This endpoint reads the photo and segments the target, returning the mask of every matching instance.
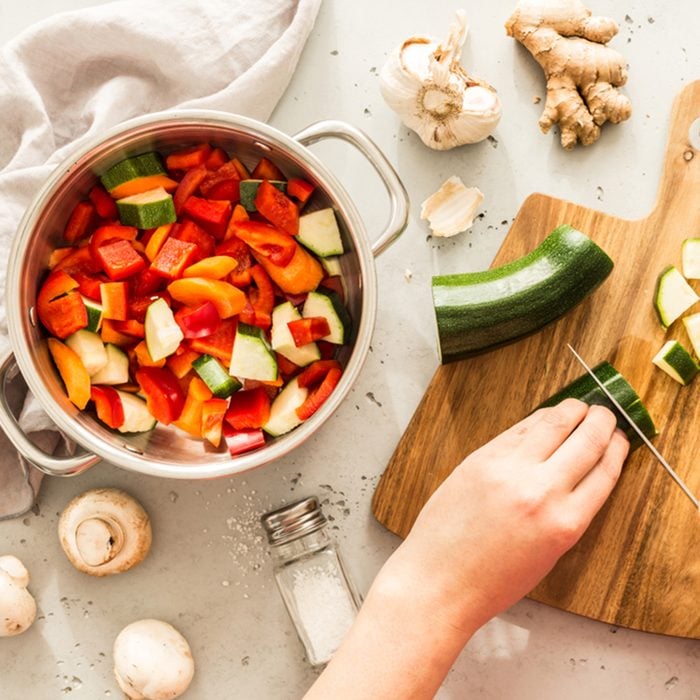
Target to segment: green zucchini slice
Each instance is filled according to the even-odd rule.
[[[658,279],[655,297],[655,307],[662,325],[667,328],[700,299],[694,290],[675,266],[669,266],[663,270]]]
[[[609,363],[605,361],[592,368],[593,373],[597,376],[635,423],[649,439],[653,438],[658,432],[652,419],[637,393],[623,376]],[[555,406],[567,398],[576,398],[590,405],[603,405],[613,411],[617,417],[617,426],[624,431],[630,441],[630,451],[634,451],[643,444],[638,435],[614,406],[590,375],[586,373],[542,403],[540,407]]]
[[[613,267],[613,262],[604,251],[583,233],[569,225],[562,225],[552,231],[536,249],[520,259],[497,268],[481,272],[447,275],[433,277],[432,287],[441,362],[446,363],[486,351],[534,332],[567,312],[581,301],[606,279]]]

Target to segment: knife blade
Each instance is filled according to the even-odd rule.
[[[571,345],[567,343],[568,348],[573,354],[576,359],[596,383],[601,390],[638,435],[645,445],[656,458],[675,482],[694,505],[700,512],[700,503],[687,486],[663,456],[658,451],[648,438],[627,413],[604,384],[595,374],[589,366]]]

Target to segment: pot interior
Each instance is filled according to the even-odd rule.
[[[316,186],[316,191],[303,213],[330,206],[335,209],[345,250],[340,260],[346,295],[346,306],[354,323],[351,341],[339,351],[338,358],[344,366],[361,364],[367,348],[360,351],[356,346],[357,332],[367,300],[363,298],[363,276],[371,273],[363,269],[362,256],[358,255],[358,245],[366,248],[365,260],[371,255],[360,220],[344,192],[331,191],[322,167],[298,144],[282,134],[256,131],[251,125],[237,126],[234,116],[231,124],[217,120],[181,119],[176,122],[166,119],[138,126],[108,139],[57,173],[55,183],[37,200],[25,219],[31,224],[30,230],[20,231],[23,261],[19,274],[19,307],[21,311],[21,335],[27,347],[15,348],[22,372],[36,372],[45,391],[42,402],[55,420],[54,408],[70,416],[70,433],[86,448],[116,463],[139,471],[139,458],[144,461],[143,472],[158,473],[158,465],[145,466],[147,461],[175,470],[186,467],[194,479],[200,470],[210,472],[212,463],[221,463],[219,473],[231,473],[263,463],[289,450],[271,450],[272,445],[286,441],[292,449],[299,441],[297,431],[312,432],[310,424],[320,415],[313,416],[307,423],[255,452],[232,458],[222,445],[218,450],[204,440],[193,438],[173,426],[160,426],[148,433],[123,435],[107,429],[88,411],[78,411],[67,399],[60,379],[48,354],[44,332],[33,311],[38,286],[47,273],[49,256],[56,247],[63,246],[62,232],[75,203],[85,198],[100,174],[113,164],[127,157],[154,150],[164,155],[174,150],[205,141],[223,148],[231,157],[236,156],[251,170],[262,156],[269,157],[288,177],[303,177]],[[346,393],[350,379],[344,391],[340,385],[335,392]]]

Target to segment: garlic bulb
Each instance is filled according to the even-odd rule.
[[[501,103],[495,89],[483,80],[468,75],[460,61],[461,52],[467,35],[466,13],[459,9],[456,20],[444,45],[429,37],[411,37],[393,51],[380,73],[380,89],[385,101],[399,116],[405,125],[417,132],[424,143],[433,149],[442,150],[483,140],[492,133],[501,116]]]
[[[446,237],[455,235],[471,227],[476,212],[484,197],[481,191],[475,187],[467,188],[459,177],[452,176],[432,195],[423,202],[420,215],[422,219],[428,219],[433,236]]]

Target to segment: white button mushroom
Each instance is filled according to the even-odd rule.
[[[114,671],[118,685],[126,695],[134,700],[168,700],[178,697],[188,689],[194,673],[194,662],[188,642],[174,627],[163,621],[152,619],[143,619],[130,624],[121,631],[115,640],[113,648]]]
[[[140,563],[148,553],[153,538],[148,515],[138,501],[122,490],[111,488],[90,490],[74,498],[63,511],[58,524],[59,538],[63,549],[71,563],[79,570],[94,576],[104,576],[123,572]]]
[[[11,555],[0,556],[0,637],[17,635],[23,632],[31,626],[35,619],[36,613],[36,604],[34,599],[27,589],[29,578],[28,571],[19,559]]]

